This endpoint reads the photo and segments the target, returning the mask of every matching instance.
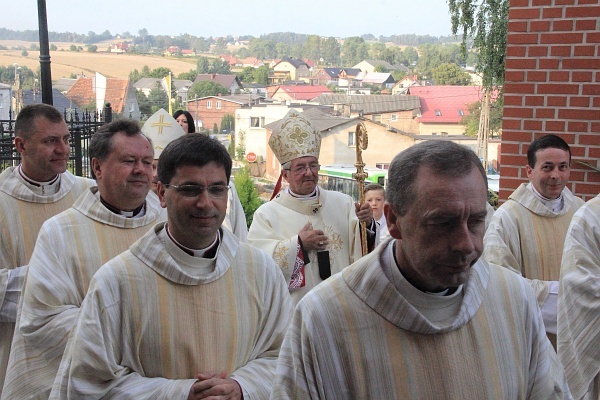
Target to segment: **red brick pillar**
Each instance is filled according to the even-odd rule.
[[[569,143],[573,158],[570,187],[575,194],[587,200],[600,192],[600,174],[580,163],[586,162],[600,169],[600,5],[597,0],[510,0],[507,48],[503,126],[501,150],[501,166],[500,199],[505,200],[520,183],[527,182],[525,167],[528,144],[537,137],[551,133],[559,135]]]

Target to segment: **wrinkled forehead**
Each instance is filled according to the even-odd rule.
[[[292,168],[299,165],[306,165],[314,163],[318,163],[318,159],[316,157],[312,156],[303,156],[305,157],[300,157],[295,159],[291,161],[290,168]]]

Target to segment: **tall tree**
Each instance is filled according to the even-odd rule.
[[[437,85],[468,85],[470,82],[470,78],[469,74],[462,70],[457,64],[451,63],[445,63],[440,65],[432,70],[432,77]]]
[[[365,42],[363,38],[359,37],[348,37],[344,42],[342,46],[342,61],[343,65],[349,66],[353,66],[366,59],[368,59],[368,52],[369,46]]]
[[[473,36],[473,46],[478,52],[477,70],[482,74],[484,87],[490,88],[502,85],[504,80],[509,0],[448,0],[453,34],[462,33],[462,51],[466,57],[467,39]]]
[[[332,66],[336,66],[340,65],[341,59],[340,60],[341,47],[337,40],[333,37],[328,37],[324,42],[322,46],[322,55],[323,61],[325,65]]]

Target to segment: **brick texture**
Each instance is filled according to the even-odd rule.
[[[600,32],[598,28],[598,18],[600,14],[600,3],[596,0],[510,0],[505,83],[505,98],[501,155],[500,202],[504,201],[520,183],[527,182],[525,170],[527,146],[533,139],[549,133],[557,134],[567,141],[572,148],[573,161],[570,188],[577,195],[587,200],[600,193],[600,174],[584,164],[600,168]]]

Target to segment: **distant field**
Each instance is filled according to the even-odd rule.
[[[61,51],[60,49],[68,49],[71,43],[54,43],[59,49],[59,51],[50,51],[52,75],[53,82],[63,77],[69,77],[72,73],[77,74],[83,73],[87,76],[92,76],[96,71],[107,77],[116,78],[127,78],[130,72],[135,69],[141,70],[146,65],[151,69],[162,67],[169,68],[176,75],[196,68],[196,58],[184,59],[158,56],[118,54],[104,52],[92,53],[85,51],[81,52]],[[36,71],[39,66],[39,52],[30,50],[31,42],[0,40],[0,44],[8,48],[23,46],[28,49],[28,56],[23,58],[20,50],[0,50],[0,66],[11,66],[16,63]],[[99,50],[105,50],[108,45],[98,44]],[[86,48],[83,44],[74,44],[81,47]]]

